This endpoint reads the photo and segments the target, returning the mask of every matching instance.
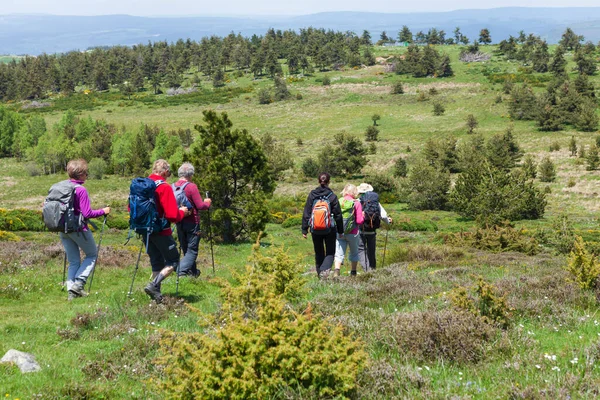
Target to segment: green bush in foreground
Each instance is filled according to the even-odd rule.
[[[0,209],[0,230],[9,231],[43,231],[45,228],[40,211],[25,209]]]
[[[346,398],[354,393],[358,374],[364,367],[367,356],[360,343],[347,334],[342,327],[313,314],[310,306],[302,313],[295,313],[284,300],[297,293],[299,264],[290,259],[283,251],[279,251],[267,258],[255,253],[253,266],[248,266],[245,274],[239,276],[240,285],[225,284],[223,309],[210,323],[207,334],[167,332],[161,344],[163,355],[159,361],[164,367],[164,379],[161,386],[168,398],[259,399],[274,398],[288,387],[320,398],[327,397]]]

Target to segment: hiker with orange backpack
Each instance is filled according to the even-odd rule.
[[[347,248],[349,248],[349,260],[351,264],[351,276],[357,275],[357,267],[359,259],[359,241],[360,243],[359,227],[364,221],[364,216],[361,204],[357,199],[358,193],[356,186],[352,184],[347,184],[342,192],[342,198],[340,201],[340,206],[342,214],[343,224],[343,234],[337,238],[335,257],[335,265],[334,276],[340,276],[341,266],[343,262]]]
[[[336,236],[343,234],[343,224],[341,211],[339,202],[337,197],[329,187],[330,177],[329,173],[321,173],[318,178],[319,186],[310,192],[307,198],[303,213],[302,226],[302,234],[306,240],[309,229],[312,237],[315,254],[315,262],[317,275],[321,278],[327,277],[331,269],[333,264],[336,246]]]

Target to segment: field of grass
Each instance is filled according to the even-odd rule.
[[[405,203],[384,205],[396,222],[394,229],[379,231],[378,256],[381,262],[385,246],[385,267],[353,278],[344,273],[339,280],[318,281],[314,275],[312,241],[302,239],[299,228],[269,224],[260,247],[266,250],[283,247],[300,261],[308,279],[306,295],[298,309],[310,304],[314,310],[340,323],[364,343],[371,362],[359,376],[357,398],[594,398],[600,394],[600,316],[594,291],[584,291],[568,280],[565,256],[542,244],[534,256],[511,251],[502,253],[444,245],[444,235],[471,231],[475,224],[447,211],[409,212]],[[549,155],[557,166],[557,180],[549,184],[548,205],[544,219],[515,223],[531,237],[551,229],[555,217],[566,212],[574,225],[575,233],[595,242],[600,241],[598,226],[598,171],[588,171],[566,150],[571,135],[581,144],[592,144],[598,132],[539,132],[532,121],[510,121],[507,110],[508,97],[485,77],[488,70],[518,74],[518,66],[496,57],[484,64],[458,62],[458,48],[449,45],[441,49],[451,55],[455,77],[447,79],[400,77],[386,71],[383,65],[353,70],[319,72],[287,85],[293,95],[302,94],[301,98],[259,106],[256,95],[259,88],[272,85],[269,79],[252,80],[247,76],[227,83],[228,96],[213,95],[208,81],[203,82],[209,104],[200,99],[170,103],[145,101],[146,92],[128,101],[115,92],[97,95],[97,104],[80,108],[79,114],[134,129],[143,123],[171,129],[190,128],[201,121],[202,111],[208,107],[228,113],[236,128],[247,128],[256,138],[269,132],[284,143],[294,156],[296,167],[336,133],[344,131],[362,137],[374,113],[380,114],[380,140],[363,173],[388,170],[398,156],[406,157],[409,167],[427,139],[451,136],[467,141],[465,118],[473,113],[479,122],[477,131],[488,137],[513,125],[517,142],[538,160]],[[166,305],[152,305],[141,290],[149,275],[149,260],[144,254],[131,299],[126,296],[136,262],[139,240],[124,244],[128,232],[109,228],[105,233],[91,296],[68,303],[61,287],[63,252],[55,233],[15,232],[21,241],[0,244],[0,355],[12,348],[33,353],[43,368],[40,373],[21,375],[16,368],[0,364],[0,396],[7,398],[164,398],[155,387],[162,374],[154,362],[162,329],[185,332],[197,329],[197,315],[186,306],[192,306],[205,315],[218,311],[220,303],[220,279],[233,281],[233,273],[243,270],[251,251],[251,243],[215,246],[215,275],[212,271],[209,246],[203,242],[200,253],[201,277],[196,280],[182,279],[177,299],[173,277],[165,283]],[[451,301],[453,290],[463,286],[472,294],[480,276],[507,300],[510,324],[485,333],[472,319],[457,316]],[[0,158],[2,169],[0,207],[39,209],[50,184],[65,176],[28,176],[21,162]],[[130,178],[110,176],[86,182],[95,208],[109,203],[117,214],[124,214]],[[302,199],[315,184],[292,173],[279,183],[275,196],[295,196]],[[405,95],[390,95],[391,85],[400,79],[405,85]],[[444,102],[447,111],[441,117],[432,114],[434,99]],[[49,127],[60,119],[62,111],[43,112]],[[388,57],[404,49],[376,48],[376,57]],[[334,177],[332,187],[339,193],[346,180]],[[331,86],[320,85],[324,74],[331,78]],[[419,92],[427,93],[428,101],[416,101]],[[561,150],[549,152],[552,142],[559,142]]]

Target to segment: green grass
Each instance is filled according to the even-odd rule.
[[[597,395],[600,321],[593,293],[583,293],[567,280],[564,256],[556,256],[551,248],[542,247],[536,257],[515,253],[492,253],[471,249],[449,249],[441,243],[443,234],[472,230],[474,223],[448,211],[414,212],[401,203],[384,205],[397,222],[390,230],[379,230],[377,254],[380,262],[386,249],[385,267],[352,281],[345,266],[343,277],[335,282],[319,282],[314,275],[312,242],[301,238],[300,228],[269,224],[260,245],[264,248],[285,246],[286,250],[299,258],[309,279],[307,293],[298,309],[310,302],[314,309],[349,327],[349,333],[363,339],[372,361],[399,371],[397,377],[375,372],[362,386],[359,398],[509,398],[544,392],[550,397],[592,398]],[[374,114],[379,114],[380,141],[363,174],[389,171],[396,157],[406,157],[409,169],[427,139],[454,136],[460,141],[470,140],[465,127],[466,116],[473,113],[480,124],[476,131],[487,137],[502,132],[512,123],[518,143],[538,160],[549,154],[559,171],[556,182],[541,185],[551,188],[545,218],[515,223],[529,234],[550,228],[555,217],[566,212],[574,224],[575,232],[589,241],[600,241],[597,212],[597,171],[585,171],[585,166],[569,155],[567,148],[572,134],[579,144],[591,144],[597,134],[567,130],[559,132],[539,132],[532,121],[510,121],[507,110],[508,96],[501,92],[501,84],[490,84],[489,73],[520,73],[517,63],[509,63],[496,56],[483,65],[458,63],[459,46],[445,46],[442,50],[451,56],[456,77],[443,79],[400,76],[386,72],[383,65],[353,70],[319,72],[288,84],[293,100],[259,106],[255,95],[259,88],[272,86],[271,79],[233,78],[231,71],[225,88],[214,92],[205,76],[199,94],[173,98],[144,92],[127,101],[117,91],[50,100],[54,105],[43,113],[49,127],[60,119],[65,108],[75,108],[79,114],[136,130],[142,122],[170,129],[189,128],[201,122],[203,109],[210,108],[228,112],[235,128],[246,128],[257,138],[268,132],[286,145],[293,155],[297,167],[305,157],[314,156],[325,141],[333,141],[333,134],[344,131],[362,137]],[[59,284],[62,274],[62,252],[56,234],[17,231],[21,243],[0,245],[0,354],[12,348],[34,353],[44,370],[37,374],[21,375],[14,367],[0,366],[0,397],[28,399],[41,392],[43,398],[163,398],[152,386],[161,375],[151,364],[157,350],[154,335],[162,329],[181,331],[197,330],[196,315],[171,300],[166,308],[152,308],[141,290],[149,275],[148,258],[144,254],[131,300],[126,297],[139,248],[137,240],[123,246],[127,232],[111,229],[104,233],[102,252],[91,296],[69,303]],[[386,341],[390,318],[399,313],[434,313],[451,308],[447,294],[457,286],[473,287],[479,274],[494,285],[514,310],[510,327],[486,344],[484,359],[474,365],[439,359],[422,360]],[[209,246],[202,244],[199,258],[203,275],[198,281],[181,280],[180,293],[185,302],[205,315],[219,310],[220,279],[231,280],[234,272],[243,270],[251,251],[251,243],[214,246],[216,274],[212,275]],[[51,184],[67,176],[63,175],[29,177],[23,163],[0,158],[3,173],[0,203],[3,208],[39,208]],[[109,176],[104,179],[86,181],[95,208],[109,203],[116,213],[124,214],[130,177]],[[301,177],[294,169],[277,186],[274,212],[295,210],[316,182]],[[377,58],[402,53],[405,49],[375,48]],[[433,99],[442,101],[447,110],[442,116],[433,116]],[[420,103],[416,97],[434,86],[439,93]],[[395,81],[403,81],[406,94],[389,94]],[[332,188],[339,193],[348,179],[333,177]],[[93,317],[89,325],[81,326],[72,318],[86,314]],[[315,81],[327,74],[333,83],[328,88]],[[165,283],[165,293],[174,295],[174,278]],[[383,395],[368,385],[369,380],[387,388]],[[559,142],[562,150],[549,153],[549,144]],[[358,184],[364,179],[361,175],[349,180]],[[566,182],[574,178],[577,184],[569,188]],[[501,94],[503,103],[494,101]]]

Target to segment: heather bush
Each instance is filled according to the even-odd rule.
[[[464,311],[443,310],[445,311],[420,311],[394,314],[383,323],[384,327],[381,331],[386,337],[380,339],[385,343],[397,348],[401,354],[413,357],[420,361],[432,361],[453,362],[461,364],[468,363],[477,363],[483,359],[489,342],[496,336],[497,330],[491,325],[485,322],[482,318]]]
[[[600,264],[594,255],[589,253],[585,247],[585,244],[583,240],[580,236],[576,236],[574,247],[568,257],[565,269],[570,273],[572,281],[578,284],[580,288],[585,290],[594,288],[596,285],[598,277],[600,274]]]
[[[405,245],[394,247],[389,251],[389,255],[385,258],[389,260],[389,264],[404,262],[421,262],[425,261],[432,262],[447,262],[463,258],[465,254],[463,250],[448,246],[442,245],[420,244],[414,245]]]

